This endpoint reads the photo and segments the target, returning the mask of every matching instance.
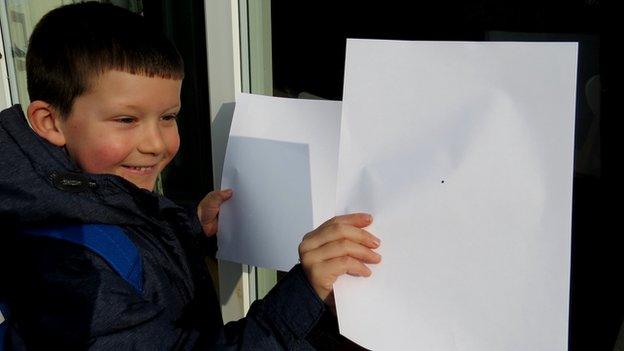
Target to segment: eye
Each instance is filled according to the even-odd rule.
[[[169,114],[171,115],[166,115],[161,117],[162,120],[167,121],[173,121],[177,120],[177,115],[175,114]]]
[[[131,124],[135,122],[136,120],[136,118],[135,117],[127,116],[121,116],[123,117],[116,118],[115,121],[124,124]]]

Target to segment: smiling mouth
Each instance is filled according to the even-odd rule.
[[[137,174],[151,174],[154,170],[156,168],[155,165],[147,166],[133,166],[123,165],[124,168],[132,173]]]

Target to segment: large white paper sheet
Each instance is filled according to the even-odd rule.
[[[338,141],[340,122],[340,102],[317,100],[289,99],[247,94],[240,94],[237,98],[224,164],[221,188],[234,188],[234,197],[222,206],[219,221],[220,230],[218,236],[219,249],[217,258],[273,269],[288,270],[298,261],[298,245],[305,234],[334,215]]]
[[[347,49],[337,192],[337,213],[364,211],[372,213],[375,221],[369,229],[381,239],[382,263],[372,267],[372,278],[341,277],[334,286],[341,333],[365,347],[377,350],[554,351],[567,350],[573,149],[577,45],[573,43],[506,43],[404,42],[348,40]]]

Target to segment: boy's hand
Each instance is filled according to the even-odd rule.
[[[230,189],[220,191],[212,191],[206,195],[199,204],[197,210],[198,217],[205,235],[212,236],[218,232],[218,215],[221,204],[231,198],[233,191]]]
[[[305,235],[302,242],[299,246],[299,256],[304,271],[309,281],[319,297],[331,307],[333,303],[333,284],[339,276],[345,273],[356,276],[371,276],[371,271],[364,263],[377,263],[381,262],[381,256],[372,250],[378,248],[380,244],[380,240],[362,228],[372,223],[372,216],[362,213],[358,213],[334,217],[313,231]]]

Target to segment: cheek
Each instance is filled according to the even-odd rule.
[[[166,134],[164,137],[166,139],[168,158],[171,159],[176,155],[179,149],[180,145],[180,140],[179,135],[176,127],[175,131],[172,131]]]
[[[114,173],[114,167],[117,166],[125,160],[131,150],[125,143],[106,140],[106,142],[94,142],[87,146],[82,148],[80,153],[77,158],[78,164],[83,171],[90,173]]]

